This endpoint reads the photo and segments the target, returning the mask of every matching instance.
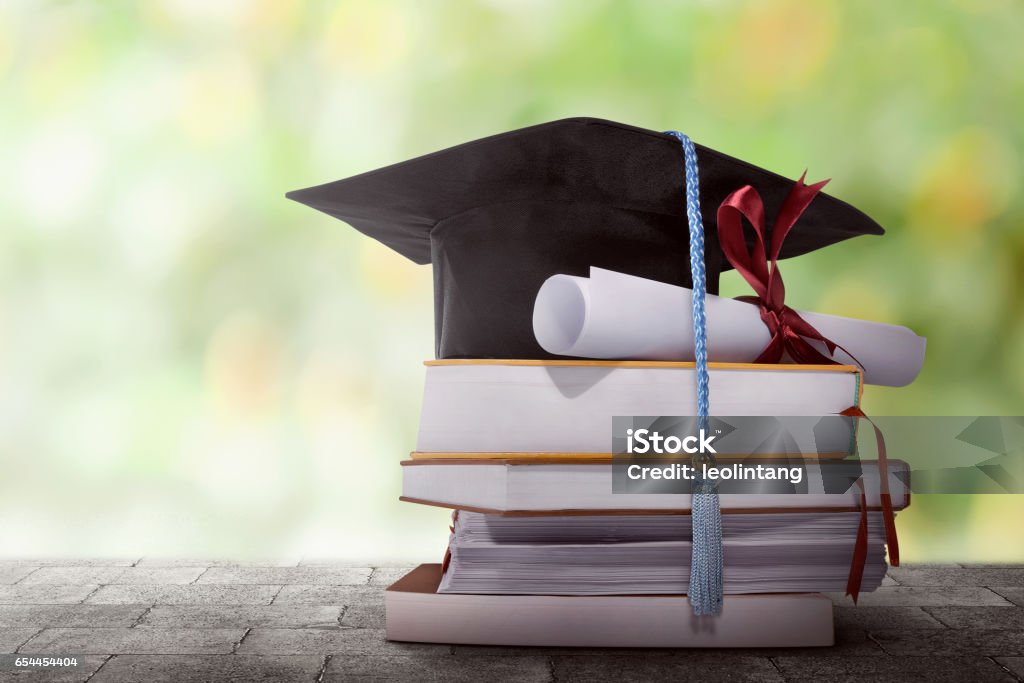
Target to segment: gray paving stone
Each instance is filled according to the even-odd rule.
[[[871,638],[866,630],[858,627],[836,626],[835,631],[835,644],[829,647],[774,648],[745,649],[742,653],[765,657],[788,656],[817,656],[825,652],[834,655],[849,657],[886,656],[885,651]]]
[[[65,585],[98,584],[187,584],[194,582],[206,568],[180,567],[171,568],[157,567],[138,568],[134,567],[85,566],[72,567],[43,567],[26,577],[21,583],[25,585],[40,584],[61,584]]]
[[[126,570],[110,583],[133,585],[187,585],[195,581],[207,569],[195,567],[133,567]]]
[[[45,654],[64,653],[87,654],[227,654],[232,652],[236,643],[243,637],[244,629],[124,628],[57,628],[45,630],[20,648],[18,653],[34,653]]]
[[[452,647],[453,654],[458,657],[505,656],[599,656],[606,657],[619,656],[648,657],[669,656],[675,654],[679,651],[666,648],[617,648],[605,647],[601,648],[575,647],[512,646],[468,645],[459,644]]]
[[[13,585],[0,585],[0,604],[70,604],[82,602],[92,592],[97,589],[97,585],[33,585],[15,584]]]
[[[969,680],[973,683],[995,681],[1015,681],[1015,679],[989,658],[977,656],[957,657],[848,657],[823,655],[815,657],[780,657],[772,659],[789,681],[827,681],[831,683],[848,683],[867,681],[900,681],[911,680],[959,683]]]
[[[416,566],[403,562],[377,561],[356,561],[337,558],[302,558],[297,565],[302,566],[333,567],[352,567],[359,568],[363,567],[386,568],[388,569],[395,568],[405,569],[407,573]]]
[[[290,605],[207,605],[199,606],[187,605],[175,606],[159,605],[152,608],[140,622],[139,627],[246,628],[339,628],[339,619],[344,607],[338,606]]]
[[[1024,680],[1024,657],[996,657],[995,661],[1007,669],[1019,678]]]
[[[139,558],[1,558],[0,565],[4,566],[15,565],[54,566],[133,566]]]
[[[387,641],[383,630],[373,629],[307,630],[289,629],[252,629],[238,648],[239,654],[301,654],[378,655],[392,654],[396,655],[415,654],[421,655],[450,656],[451,646],[415,643],[402,643]]]
[[[76,604],[74,605],[0,605],[0,627],[19,627],[28,626],[40,629],[50,627],[130,627],[148,609],[148,605],[98,605]]]
[[[410,572],[412,567],[378,567],[374,569],[369,581],[369,585],[386,588]]]
[[[366,585],[372,572],[372,568],[289,567],[215,567],[207,570],[198,580],[197,584],[265,584],[348,585]]]
[[[93,655],[89,656],[76,656],[77,665],[65,667],[29,667],[14,669],[0,669],[0,683],[84,683],[107,661],[108,657],[101,655]]]
[[[383,604],[375,605],[354,605],[346,607],[340,624],[345,627],[382,629],[385,628],[385,610]]]
[[[11,653],[16,652],[18,648],[36,633],[40,630],[32,627],[23,627],[21,628],[0,628],[0,653]]]
[[[285,585],[275,599],[273,604],[304,604],[375,605],[383,604],[383,596],[384,592],[380,587],[362,586],[289,585]]]
[[[124,567],[110,566],[81,566],[59,567],[51,566],[38,569],[22,581],[21,585],[55,584],[60,585],[92,585],[112,583],[117,577],[129,568]]]
[[[16,583],[22,580],[27,576],[38,569],[38,566],[15,564],[10,565],[0,565],[0,584],[11,584]]]
[[[141,567],[244,567],[252,566],[257,567],[272,567],[297,566],[298,562],[297,558],[274,558],[249,560],[215,559],[175,558],[146,557],[139,560],[136,566]]]
[[[972,586],[1024,586],[1024,566],[954,568],[946,566],[909,566],[888,569],[888,573],[902,586],[938,586],[949,587]]]
[[[47,671],[41,680],[83,681],[105,661],[102,655],[115,654],[92,679],[96,681],[175,680],[314,680],[326,654],[330,655],[324,680],[517,680],[623,680],[670,677],[685,680],[781,680],[780,668],[789,680],[828,680],[833,683],[856,679],[1012,680],[1007,669],[1024,678],[1024,608],[1024,575],[1021,565],[954,567],[913,565],[895,569],[880,590],[863,595],[858,607],[834,593],[837,647],[784,650],[708,651],[485,647],[392,643],[384,638],[383,589],[410,569],[404,565],[377,568],[311,560],[284,566],[222,560],[147,560],[135,561],[0,561],[0,646],[24,644],[21,652],[88,654],[91,668]],[[0,671],[0,680],[33,680],[20,673]]]
[[[861,594],[857,607],[899,606],[1009,606],[1008,601],[987,588],[981,587],[925,587],[896,586],[892,587],[882,587],[872,592]],[[853,606],[852,600],[841,593],[825,593],[839,606]]]
[[[1024,608],[1011,607],[1007,608],[963,607],[930,607],[926,610],[944,626],[954,629],[995,629],[1024,631]]]
[[[108,585],[97,590],[86,602],[90,604],[264,604],[269,604],[279,590],[281,586],[263,585]]]
[[[643,658],[688,655],[699,655],[715,651],[706,649],[640,648],[537,647],[515,647],[476,645],[455,645],[453,651],[456,656],[500,656],[513,654],[521,656],[535,655],[558,656],[623,657]],[[781,655],[799,656],[821,654],[822,652],[841,653],[845,656],[885,656],[884,651],[868,637],[864,629],[852,628],[838,628],[836,635],[836,645],[829,647],[744,649],[735,651],[745,656],[764,658]]]
[[[1019,656],[1024,655],[1024,631],[1008,631],[988,629],[944,629],[940,630],[895,631],[883,630],[872,632],[872,637],[888,654],[903,656]]]
[[[1016,605],[1024,607],[1024,587],[1018,586],[1001,586],[995,586],[991,588],[991,590],[1001,596],[1008,600]]]
[[[329,683],[376,680],[415,681],[435,681],[443,683],[477,683],[485,680],[518,683],[545,683],[552,680],[548,658],[543,656],[521,657],[439,657],[415,655],[404,656],[374,655],[339,655],[331,657],[327,665],[323,681]]]
[[[552,658],[554,679],[560,683],[575,682],[608,682],[665,680],[682,681],[750,681],[765,682],[784,681],[782,676],[767,657],[748,656],[734,652],[710,654],[706,652],[694,651],[671,656],[646,658],[630,655],[600,656],[557,656]]]
[[[854,627],[870,631],[880,629],[895,629],[900,628],[908,630],[923,628],[930,629],[940,628],[944,625],[920,607],[870,607],[866,606],[850,607],[835,606],[834,611],[834,620],[837,628]],[[994,608],[978,608],[991,612]]]
[[[315,681],[322,664],[322,658],[318,656],[281,656],[273,657],[251,656],[215,656],[119,655],[109,661],[89,683],[136,683],[142,681],[149,683],[270,682]]]

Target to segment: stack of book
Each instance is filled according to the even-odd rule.
[[[896,465],[863,463],[848,487],[824,486],[824,460],[846,458],[853,438],[835,438],[829,430],[794,436],[796,451],[817,454],[798,492],[767,486],[754,492],[720,488],[725,602],[719,602],[719,527],[712,497],[700,498],[691,534],[691,494],[655,485],[620,491],[615,418],[858,415],[862,377],[883,384],[904,386],[920,371],[925,341],[902,329],[789,309],[777,262],[862,235],[881,235],[885,230],[862,211],[807,185],[695,143],[681,133],[664,133],[592,118],[572,118],[483,138],[356,176],[287,193],[289,197],[343,221],[417,263],[433,265],[436,357],[428,366],[417,450],[403,465],[403,499],[455,511],[444,563],[420,566],[386,593],[387,633],[396,640],[527,645],[726,646],[828,645],[832,640],[831,603],[814,591],[873,589],[885,571],[884,539],[895,539],[892,511],[908,504]],[[757,296],[740,303],[716,297],[721,272],[735,267]],[[758,365],[717,364],[710,368],[710,413],[703,411],[706,385],[687,360],[706,359],[754,362]],[[739,458],[774,454],[770,441],[749,443],[722,430]],[[693,606],[686,604],[691,552],[697,558]]]
[[[867,548],[859,567],[861,592],[880,586],[886,569],[879,463],[860,462],[864,499],[856,485],[841,493],[825,488],[809,462],[804,493],[722,493],[725,602],[721,616],[694,618],[686,603],[691,551],[690,494],[613,493],[612,416],[695,414],[694,384],[692,363],[511,360],[429,360],[417,449],[403,464],[403,501],[454,509],[452,528],[444,563],[421,566],[390,588],[386,595],[388,636],[396,640],[517,645],[605,646],[803,646],[832,644],[832,602],[816,592],[847,590],[866,502]],[[710,371],[712,415],[793,416],[838,414],[860,404],[862,383],[858,369],[848,366],[712,364]],[[894,510],[908,505],[903,463],[890,462],[886,468]],[[845,457],[850,441],[823,445],[818,433],[817,458]]]

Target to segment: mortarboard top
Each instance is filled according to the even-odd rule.
[[[586,276],[594,266],[687,287],[691,286],[683,146],[669,135],[599,119],[575,118],[551,122],[477,140],[353,177],[288,193],[287,197],[338,218],[416,262],[434,264],[436,356],[440,358],[552,358],[536,342],[531,325],[534,300],[543,281],[557,273]],[[716,221],[717,207],[731,192],[750,184],[762,195],[768,220],[775,216],[794,181],[697,144],[702,218],[706,233],[707,291],[717,293],[719,272],[730,267],[718,245]],[[861,234],[883,234],[882,228],[858,209],[823,193],[816,197],[788,235],[780,257],[793,257]]]

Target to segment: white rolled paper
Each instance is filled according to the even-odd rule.
[[[599,268],[590,268],[590,278],[556,274],[545,281],[537,295],[533,315],[534,332],[539,345],[551,354],[602,359],[693,361],[694,346],[690,289]],[[923,364],[926,340],[905,327],[801,311],[800,315],[827,338],[848,350],[857,360],[838,348],[833,357],[839,363],[862,366],[866,383],[901,387],[915,380]],[[709,360],[716,362],[753,362],[771,340],[756,305],[708,294],[706,302]],[[827,357],[827,349],[819,342],[807,340]]]

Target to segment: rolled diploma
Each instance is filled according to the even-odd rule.
[[[539,345],[551,354],[604,359],[687,361],[694,360],[691,289],[593,267],[588,278],[557,274],[546,280],[538,292],[533,313],[534,332]],[[800,315],[827,338],[847,349],[863,367],[866,383],[901,387],[913,381],[923,365],[926,340],[905,327],[800,311]],[[706,302],[709,360],[716,362],[753,362],[771,339],[756,305],[708,294]],[[841,364],[858,365],[855,360],[838,348],[832,358]],[[821,342],[808,341],[826,356],[830,355]]]

